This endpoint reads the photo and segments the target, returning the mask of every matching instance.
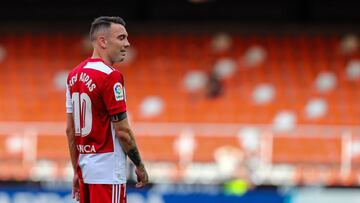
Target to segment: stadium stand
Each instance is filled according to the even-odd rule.
[[[360,58],[360,52],[356,47],[349,51],[343,52],[342,36],[335,34],[310,34],[256,35],[236,34],[220,37],[221,42],[216,45],[211,44],[213,37],[209,34],[192,35],[164,34],[138,35],[129,37],[135,54],[133,60],[118,66],[124,75],[129,113],[132,123],[155,125],[160,123],[172,125],[184,123],[190,126],[202,125],[206,128],[212,125],[232,124],[237,129],[231,132],[221,128],[215,132],[195,133],[194,138],[195,145],[192,161],[203,163],[214,162],[214,152],[221,146],[233,146],[243,150],[241,140],[237,135],[238,125],[260,126],[262,130],[260,141],[272,146],[265,152],[261,152],[271,164],[277,165],[286,164],[294,167],[291,179],[298,184],[306,182],[313,183],[319,180],[319,174],[323,169],[329,175],[322,179],[328,184],[339,183],[340,178],[343,184],[358,184],[355,173],[360,162],[359,138],[360,134],[360,67],[357,62]],[[0,38],[0,44],[6,55],[0,63],[0,121],[9,127],[9,123],[39,122],[35,140],[28,141],[25,135],[0,132],[0,173],[2,179],[22,179],[32,175],[31,165],[37,160],[51,160],[65,171],[68,159],[67,145],[63,125],[57,130],[43,130],[46,123],[62,123],[65,118],[65,91],[61,84],[66,78],[66,73],[89,55],[83,48],[83,36],[79,34],[6,34]],[[180,159],[174,148],[179,131],[153,133],[154,127],[147,130],[139,130],[138,141],[146,161],[177,163]],[[207,78],[199,82],[199,75],[203,78],[212,72],[217,63],[216,72],[221,74],[222,93],[214,98],[206,98]],[[199,85],[192,91],[188,91],[184,76],[197,70],[198,76],[190,77],[190,84]],[[343,152],[346,145],[353,145],[353,152]],[[350,169],[342,168],[350,156]],[[264,129],[271,130],[270,136],[264,136]],[[26,155],[30,147],[33,147],[33,155]],[[345,179],[341,179],[340,174],[344,174],[344,170],[348,171]],[[350,136],[343,136],[345,128]],[[19,147],[11,148],[16,142]]]

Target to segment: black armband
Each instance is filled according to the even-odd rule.
[[[130,149],[127,153],[127,154],[130,159],[134,164],[135,166],[139,166],[141,163],[141,158],[139,152],[137,148],[134,148]]]
[[[126,112],[121,112],[123,113],[116,114],[112,116],[111,117],[111,121],[115,122],[120,121],[126,118],[127,118],[127,116]]]

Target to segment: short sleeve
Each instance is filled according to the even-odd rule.
[[[123,76],[118,71],[114,71],[106,77],[104,81],[102,93],[103,95],[103,99],[107,109],[109,115],[114,115],[119,113],[126,112],[125,92]]]
[[[70,90],[68,84],[66,84],[66,113],[73,113],[72,98],[71,100]]]

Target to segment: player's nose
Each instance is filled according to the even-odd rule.
[[[128,40],[126,40],[124,47],[126,48],[130,47],[130,44]]]

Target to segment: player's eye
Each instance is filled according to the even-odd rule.
[[[125,35],[121,35],[117,37],[119,38],[117,39],[124,40],[126,36]]]

